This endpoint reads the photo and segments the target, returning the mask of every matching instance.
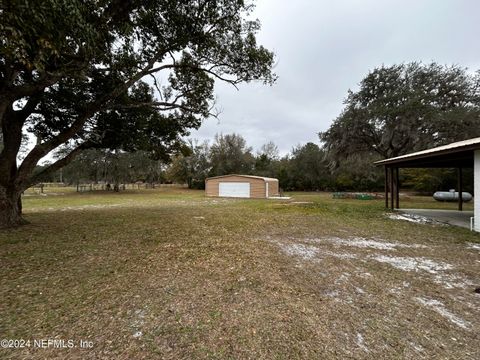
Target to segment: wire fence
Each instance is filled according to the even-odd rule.
[[[40,183],[33,186],[26,190],[24,194],[40,194],[45,193],[68,192],[80,192],[103,191],[114,191],[114,185],[110,183],[84,183],[74,184],[74,185],[57,182],[58,183]],[[118,185],[118,190],[136,190],[145,189],[168,188],[188,188],[187,184],[174,184],[152,183],[135,182],[137,183],[123,183]]]

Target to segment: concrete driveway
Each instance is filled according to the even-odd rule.
[[[425,217],[430,219],[448,224],[462,227],[470,229],[470,218],[474,216],[472,211],[445,210],[433,209],[400,209],[399,211],[404,213],[416,215]]]

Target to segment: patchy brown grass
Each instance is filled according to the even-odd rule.
[[[31,225],[0,233],[1,288],[0,331],[5,339],[81,339],[93,341],[92,349],[41,349],[29,348],[0,350],[1,358],[117,358],[121,359],[184,358],[480,358],[479,324],[480,296],[472,291],[480,284],[480,251],[472,244],[479,241],[479,236],[461,228],[416,224],[386,218],[382,201],[334,200],[327,194],[293,194],[295,203],[278,201],[205,199],[202,192],[170,189],[125,192],[120,194],[103,193],[58,195],[54,197],[28,197],[25,202],[25,213]],[[428,204],[429,198],[412,202]]]

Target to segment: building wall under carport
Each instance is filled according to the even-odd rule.
[[[476,150],[474,153],[474,225],[473,227],[475,231],[480,232],[480,150]]]

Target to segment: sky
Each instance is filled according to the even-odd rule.
[[[356,90],[361,79],[376,67],[414,61],[428,63],[433,61],[447,65],[456,64],[474,71],[480,69],[480,43],[477,38],[480,33],[480,1],[476,0],[337,0],[333,1],[313,0],[259,0],[253,15],[261,21],[262,28],[257,37],[259,43],[276,53],[275,73],[280,77],[273,86],[254,83],[241,85],[238,91],[230,85],[216,83],[217,106],[222,112],[219,119],[207,119],[199,129],[191,132],[191,138],[212,141],[216,133],[238,133],[256,150],[269,141],[274,141],[283,156],[295,146],[309,142],[319,143],[318,132],[326,130],[342,110],[344,100],[349,89]]]

